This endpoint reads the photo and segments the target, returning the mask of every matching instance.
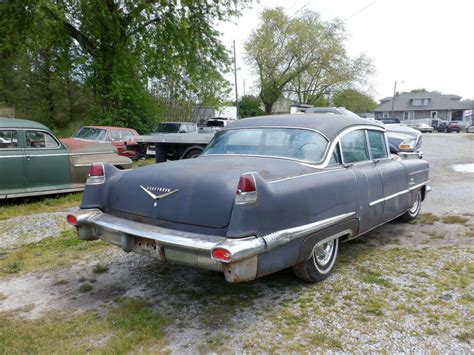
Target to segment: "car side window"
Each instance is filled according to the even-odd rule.
[[[367,146],[365,131],[361,129],[350,132],[343,136],[341,140],[341,145],[344,163],[351,163],[369,160],[369,156]]]
[[[13,148],[18,148],[18,132],[13,130],[0,130],[0,149]]]
[[[55,148],[59,147],[59,144],[49,133],[41,131],[26,131],[26,148]]]
[[[188,131],[189,133],[194,132],[196,131],[196,127],[193,125],[188,125]]]
[[[113,131],[109,131],[109,134],[110,140],[115,141],[121,140],[121,132],[123,131],[117,130]]]
[[[337,144],[332,154],[330,159],[329,164],[340,164],[341,160],[340,161],[339,150],[339,144]]]
[[[388,156],[386,146],[385,136],[384,136],[383,132],[377,131],[368,130],[367,132],[372,159],[380,159],[387,158]]]

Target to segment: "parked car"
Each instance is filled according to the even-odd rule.
[[[451,133],[452,132],[460,133],[460,128],[458,123],[454,121],[446,122],[448,121],[443,121],[438,125],[437,130],[439,132]]]
[[[27,120],[0,118],[0,199],[27,196],[63,193],[83,190],[90,166],[95,162],[109,162],[113,168],[126,169],[130,168],[132,163],[130,159],[117,155],[115,146],[108,144],[101,144],[70,139],[59,140],[47,127],[39,123]]]
[[[421,158],[422,156],[421,146],[422,142],[422,135],[419,131],[401,124],[399,119],[394,117],[388,117],[375,120],[375,123],[385,126],[387,133],[387,137],[389,144],[390,152],[406,159],[409,158]],[[330,109],[330,113],[338,115],[349,115],[350,117],[359,118],[359,116],[352,112],[346,109],[342,110],[342,108],[335,108],[317,107],[306,110],[306,113],[317,113],[322,114],[325,110]],[[368,119],[368,121],[374,122],[372,119]]]
[[[466,133],[474,133],[474,125],[470,124],[472,125],[467,126],[466,129]]]
[[[379,119],[382,123],[387,124],[395,124],[400,125],[401,123],[400,119],[399,119],[395,117],[384,117]]]
[[[224,118],[213,118],[208,120],[207,121],[205,125],[206,126],[199,127],[199,132],[202,133],[211,133],[219,130],[225,127],[229,124],[236,121],[236,120]]]
[[[391,160],[384,127],[367,120],[343,116],[336,120],[326,115],[291,115],[267,116],[237,121],[217,132],[201,156],[195,159],[166,162],[128,171],[121,171],[106,163],[92,166],[80,210],[67,216],[69,223],[76,226],[80,240],[103,239],[123,249],[154,257],[160,260],[223,272],[228,282],[248,281],[292,266],[298,278],[311,282],[321,281],[331,273],[338,254],[339,243],[355,238],[397,217],[409,222],[418,216],[422,202],[429,190],[428,163],[423,160]]]
[[[356,118],[360,118],[361,117],[351,111],[343,107],[313,107],[305,110],[305,113],[318,114],[330,114],[345,115]]]
[[[133,159],[137,159],[139,154],[133,149],[131,149],[135,144],[134,138],[138,136],[138,133],[133,129],[108,126],[86,126],[81,128],[74,134],[72,138],[98,142],[103,142],[112,143],[117,148],[118,154]]]
[[[429,125],[424,123],[417,123],[412,127],[415,129],[423,133],[432,133],[434,128]]]

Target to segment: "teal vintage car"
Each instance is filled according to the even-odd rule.
[[[59,139],[45,126],[39,123],[28,120],[5,118],[0,118],[0,199],[28,196],[83,191],[90,165],[95,162],[108,162],[121,169],[131,168],[133,162],[129,159],[118,155],[115,147],[109,143],[96,143],[73,139]]]

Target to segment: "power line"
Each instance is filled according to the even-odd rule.
[[[344,21],[346,21],[354,17],[367,9],[376,3],[377,0],[375,0],[373,1],[367,5],[351,15],[344,19]]]

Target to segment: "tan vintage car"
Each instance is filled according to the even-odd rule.
[[[91,164],[95,162],[108,162],[120,169],[130,169],[133,162],[128,158],[118,155],[115,147],[109,143],[97,143],[74,139],[59,139],[45,126],[34,121],[6,118],[0,118],[0,199],[28,196],[71,192],[83,190]]]

